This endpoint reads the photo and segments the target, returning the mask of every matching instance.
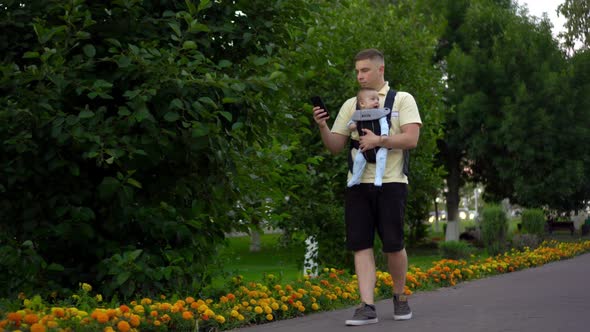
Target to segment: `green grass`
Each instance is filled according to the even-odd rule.
[[[221,254],[225,262],[224,271],[234,276],[241,275],[245,281],[252,281],[256,282],[262,280],[265,274],[272,274],[287,282],[294,281],[303,276],[302,264],[305,250],[303,246],[293,246],[286,248],[282,248],[279,243],[280,238],[280,234],[265,234],[261,236],[261,250],[258,252],[249,252],[250,237],[246,236],[228,238],[229,245],[222,250]]]
[[[250,238],[247,236],[228,238],[228,247],[224,248],[221,253],[225,264],[223,269],[226,275],[232,276],[241,275],[245,281],[249,281],[258,282],[262,280],[265,274],[272,274],[278,277],[284,282],[292,282],[303,276],[303,271],[302,266],[305,249],[303,245],[286,248],[282,248],[279,244],[280,234],[264,234],[261,238],[261,250],[258,252],[249,252]],[[407,248],[409,264],[420,268],[424,270],[432,266],[432,262],[442,259],[437,248]],[[218,286],[222,285],[224,281],[223,278],[216,278],[213,283]]]

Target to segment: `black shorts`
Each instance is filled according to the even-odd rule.
[[[381,188],[368,183],[362,183],[346,189],[345,202],[345,218],[348,249],[356,251],[373,248],[375,234],[377,230],[383,244],[383,252],[397,252],[404,248],[404,240],[403,224],[407,194],[407,183],[384,183]]]

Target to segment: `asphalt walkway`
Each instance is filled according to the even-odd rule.
[[[367,326],[355,327],[344,326],[344,321],[352,316],[354,308],[311,314],[304,317],[233,330],[237,332],[264,331],[299,332],[327,332],[344,331],[375,332],[379,331],[420,332],[430,331],[443,332],[473,331],[566,332],[590,331],[590,253],[571,259],[547,264],[543,266],[473,281],[461,283],[454,287],[445,288],[434,291],[415,293],[409,298],[414,317],[408,321],[394,321],[392,317],[393,309],[391,300],[384,300],[376,303],[379,323]]]

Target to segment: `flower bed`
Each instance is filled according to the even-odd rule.
[[[113,307],[98,307],[85,311],[78,307],[67,307],[49,306],[38,297],[22,298],[23,308],[15,312],[0,312],[0,331],[32,331],[36,332],[51,331],[200,331],[223,330],[301,316],[310,313],[357,305],[359,297],[356,276],[349,276],[344,270],[326,269],[317,278],[307,278],[292,284],[279,285],[273,275],[267,275],[262,283],[243,283],[240,278],[233,278],[234,289],[218,299],[197,299],[189,297],[167,301],[165,296],[155,299],[146,298]],[[553,241],[543,243],[538,249],[521,251],[513,250],[501,255],[481,260],[474,258],[470,260],[451,260],[445,259],[435,262],[432,267],[424,271],[418,268],[411,267],[407,274],[406,293],[454,285],[464,280],[472,280],[502,273],[507,273],[575,256],[590,251],[590,241],[567,243]],[[389,297],[393,284],[391,277],[387,272],[377,272],[376,294],[378,298]],[[86,297],[100,303],[101,295],[91,295],[92,287],[87,284],[81,284],[79,299]]]

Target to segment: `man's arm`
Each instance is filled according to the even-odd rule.
[[[398,149],[407,150],[415,148],[418,143],[420,131],[420,123],[409,123],[401,126],[401,133],[391,136],[376,136],[371,130],[363,129],[365,135],[360,137],[360,146],[362,152],[380,146],[390,149]]]
[[[322,140],[327,149],[333,154],[337,154],[343,150],[348,140],[348,136],[343,135],[331,132],[326,122],[329,117],[325,110],[318,107],[313,108],[315,122],[317,123],[319,127]]]

